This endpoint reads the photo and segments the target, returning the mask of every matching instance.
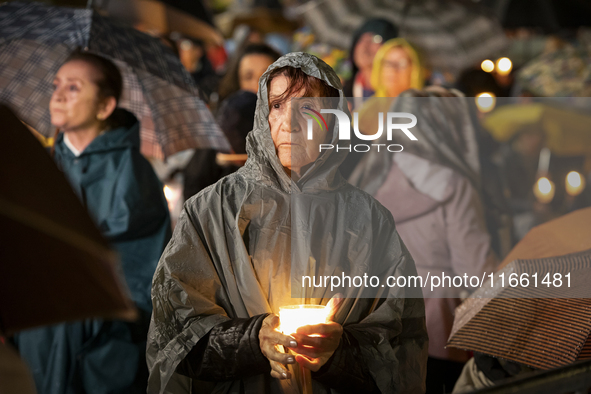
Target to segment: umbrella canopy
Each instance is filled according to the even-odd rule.
[[[414,1],[400,0],[313,0],[301,6],[300,10],[306,23],[310,25],[319,40],[341,48],[348,48],[354,31],[367,19],[373,17],[384,18],[391,21],[399,28],[400,36],[406,38],[422,50],[429,67],[433,67],[456,74],[463,69],[499,52],[506,47],[507,42],[500,24],[495,20],[482,14],[475,8],[469,8],[456,2],[429,0]]]
[[[3,133],[9,143],[0,144],[0,182],[3,186],[0,192],[0,226],[3,230],[2,243],[0,250],[0,332],[8,334],[27,328],[69,320],[97,317],[132,319],[137,315],[122,283],[116,256],[110,249],[63,175],[37,140],[6,107],[0,105],[0,117],[3,122]]]
[[[499,107],[483,120],[482,124],[498,141],[507,142],[517,133],[525,128],[535,127],[539,130],[544,132],[546,137],[546,146],[553,152],[560,155],[583,155],[591,153],[591,116],[568,109],[556,107],[541,103],[530,103],[526,104],[515,104]]]
[[[572,363],[578,360],[591,358],[591,342],[588,337],[591,331],[591,298],[533,298],[517,299],[495,298],[491,300],[470,298],[456,309],[454,324],[448,346],[475,351],[542,369],[549,369]]]
[[[528,91],[537,96],[550,97],[591,97],[591,48],[580,45],[576,46],[568,45],[555,51],[540,56],[530,62],[518,72],[517,79],[523,89]]]
[[[513,248],[500,265],[499,269],[503,268],[513,261],[519,259],[535,259],[566,255],[567,254],[580,252],[591,249],[591,237],[588,236],[591,232],[591,208],[585,208],[570,213],[535,227],[529,231],[521,241]]]
[[[564,216],[534,228],[517,244],[500,266],[497,275],[505,274],[505,286],[499,286],[498,275],[495,289],[485,286],[477,291],[456,309],[454,324],[448,346],[480,352],[543,369],[552,368],[582,359],[591,358],[591,302],[589,285],[591,266],[591,241],[588,235],[591,231],[591,207]],[[570,273],[571,287],[559,290],[542,284],[543,277],[550,272],[549,280],[553,281],[555,272],[564,275]],[[509,275],[514,273],[518,279],[524,272],[529,275],[530,284],[534,284],[532,274],[538,273],[538,287],[511,287],[508,283]]]
[[[134,113],[141,122],[142,153],[153,157],[162,158],[182,150],[196,148],[210,148],[224,151],[229,150],[229,144],[203,101],[199,99],[197,90],[188,73],[170,50],[157,39],[103,17],[92,10],[54,7],[33,3],[14,2],[0,5],[0,102],[12,107],[19,117],[45,136],[52,136],[54,131],[51,126],[48,105],[52,92],[52,82],[55,74],[70,52],[79,47],[114,60],[121,70],[124,81],[124,97],[120,104]]]

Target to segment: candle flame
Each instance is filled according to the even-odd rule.
[[[280,323],[279,331],[287,335],[296,333],[298,328],[308,325],[327,323],[329,310],[326,306],[320,305],[294,305],[292,306],[280,307],[279,313]]]

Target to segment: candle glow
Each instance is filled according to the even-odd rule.
[[[299,327],[318,324],[327,323],[327,320],[329,311],[327,307],[322,305],[294,305],[290,306],[280,307],[279,312],[280,326],[279,331],[287,335],[295,333]]]
[[[566,190],[569,195],[573,196],[577,196],[582,192],[585,187],[585,183],[584,179],[578,171],[572,171],[567,174],[566,180]]]
[[[538,201],[542,203],[546,204],[552,201],[553,197],[554,197],[555,191],[554,183],[546,177],[540,177],[536,183],[534,187],[534,194]]]
[[[484,92],[477,95],[475,99],[477,108],[484,113],[490,112],[495,107],[496,99],[494,93]]]
[[[481,66],[482,70],[488,73],[492,72],[494,69],[494,64],[491,60],[487,59],[481,63]]]
[[[506,57],[503,57],[499,59],[498,58],[496,66],[497,72],[501,75],[507,75],[511,72],[512,68],[512,63],[510,59]]]

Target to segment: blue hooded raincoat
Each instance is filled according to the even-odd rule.
[[[151,308],[150,290],[152,278],[160,256],[171,235],[169,212],[161,184],[148,161],[140,153],[139,121],[130,113],[123,110],[123,125],[100,135],[77,157],[65,144],[61,133],[56,140],[54,158],[101,231],[120,256],[122,270],[132,298],[141,313],[137,322],[89,320],[33,329],[20,333],[16,339],[20,353],[30,366],[39,394],[102,393],[145,393],[147,376],[145,357],[146,338]]]

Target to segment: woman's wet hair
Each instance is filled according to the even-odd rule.
[[[230,64],[226,73],[220,84],[219,91],[219,97],[220,101],[232,94],[240,90],[239,73],[240,62],[246,55],[264,55],[269,57],[274,62],[281,56],[275,49],[265,44],[248,44],[247,46],[237,52],[236,56]]]
[[[102,56],[87,52],[77,50],[70,55],[64,63],[65,64],[72,61],[81,61],[91,66],[95,71],[93,81],[98,88],[98,95],[99,100],[104,100],[113,96],[118,104],[122,94],[123,86],[123,79],[121,73],[116,65],[110,60]],[[111,115],[104,121],[109,128],[117,127],[121,122],[121,114],[115,109]]]
[[[289,79],[289,84],[286,90],[278,97],[273,100],[273,102],[269,101],[269,108],[275,104],[281,104],[303,90],[303,97],[312,97],[335,98],[339,98],[339,91],[325,82],[307,74],[299,68],[287,66],[275,69],[269,74],[267,81],[267,91],[270,91],[271,82],[277,77],[283,75]]]

